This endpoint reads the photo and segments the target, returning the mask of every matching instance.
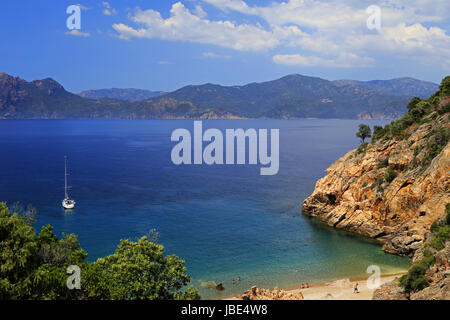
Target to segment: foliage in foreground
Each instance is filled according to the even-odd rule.
[[[200,299],[197,289],[184,287],[192,280],[186,273],[184,262],[174,255],[163,256],[164,246],[147,241],[147,237],[143,237],[137,242],[122,239],[115,253],[92,263],[86,261],[87,253],[80,247],[76,234],[63,235],[62,239],[58,239],[53,233],[53,228],[49,225],[42,228],[41,232],[37,236],[35,230],[30,224],[30,219],[16,213],[11,214],[5,203],[0,203],[0,299],[158,299]],[[66,283],[68,278],[67,269],[69,265],[77,265],[81,270],[81,289],[68,290]]]
[[[434,265],[435,259],[430,247],[424,250],[422,260],[411,266],[407,274],[401,277],[399,283],[402,288],[408,293],[419,291],[429,286],[429,282],[425,275],[430,266]],[[446,216],[441,220],[434,221],[430,229],[432,235],[432,239],[428,245],[435,250],[442,250],[445,246],[445,242],[450,240],[450,203],[446,205]]]

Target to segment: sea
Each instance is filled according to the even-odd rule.
[[[249,289],[253,285],[266,288],[293,288],[305,283],[321,283],[343,278],[369,278],[368,266],[377,265],[383,275],[405,271],[410,265],[409,259],[386,254],[372,240],[328,227],[321,222],[302,213],[301,202],[313,192],[316,181],[326,174],[326,169],[335,161],[360,143],[355,134],[359,124],[384,125],[387,121],[305,119],[301,120],[202,120],[203,129],[216,128],[225,134],[225,129],[279,129],[279,174],[268,176],[260,175],[261,165],[174,165],[171,160],[171,152],[176,143],[170,140],[174,129],[183,128],[193,133],[194,120],[0,120],[0,201],[6,201],[9,206],[19,202],[23,207],[30,205],[36,208],[34,227],[39,231],[43,225],[53,225],[55,234],[75,233],[90,262],[113,253],[121,239],[136,240],[145,235],[163,245],[167,254],[175,254],[186,262],[187,273],[192,277],[191,284],[198,288],[203,299],[218,299],[235,295]],[[64,155],[68,162],[70,196],[77,202],[74,210],[63,210],[60,203],[64,196]],[[212,287],[216,283],[222,283],[225,289],[219,292]]]

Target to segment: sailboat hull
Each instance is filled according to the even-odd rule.
[[[75,206],[75,201],[69,199],[65,199],[62,201],[62,205],[64,209],[73,209]]]

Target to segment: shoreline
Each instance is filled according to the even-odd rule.
[[[352,277],[337,279],[331,281],[318,283],[309,284],[309,288],[300,289],[299,285],[279,288],[287,293],[297,294],[300,292],[303,294],[304,300],[371,300],[374,292],[377,288],[372,289],[367,287],[367,279],[371,276],[369,275],[365,277],[352,278]],[[381,285],[396,279],[407,273],[407,271],[398,273],[381,275],[380,278]],[[241,300],[235,296],[229,296],[219,299],[222,300]],[[357,282],[359,293],[354,293],[354,286]],[[273,290],[273,288],[264,288],[267,289]]]

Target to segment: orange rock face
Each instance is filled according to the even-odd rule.
[[[422,243],[425,234],[432,222],[445,214],[445,205],[450,202],[450,146],[448,142],[442,151],[427,165],[419,165],[430,151],[429,147],[436,132],[447,126],[449,117],[447,113],[412,129],[408,138],[385,140],[368,144],[366,150],[359,153],[355,150],[349,152],[327,169],[327,175],[317,181],[313,194],[304,200],[302,208],[304,213],[319,218],[332,227],[343,229],[376,239],[383,243],[383,250],[390,253],[408,256],[412,256]],[[392,181],[385,176],[389,168],[395,172],[396,176]]]
[[[284,290],[279,289],[281,288],[275,287],[272,291],[268,289],[261,289],[254,285],[251,289],[239,296],[243,300],[304,300],[303,294],[300,292],[293,293],[291,292],[287,292]]]

